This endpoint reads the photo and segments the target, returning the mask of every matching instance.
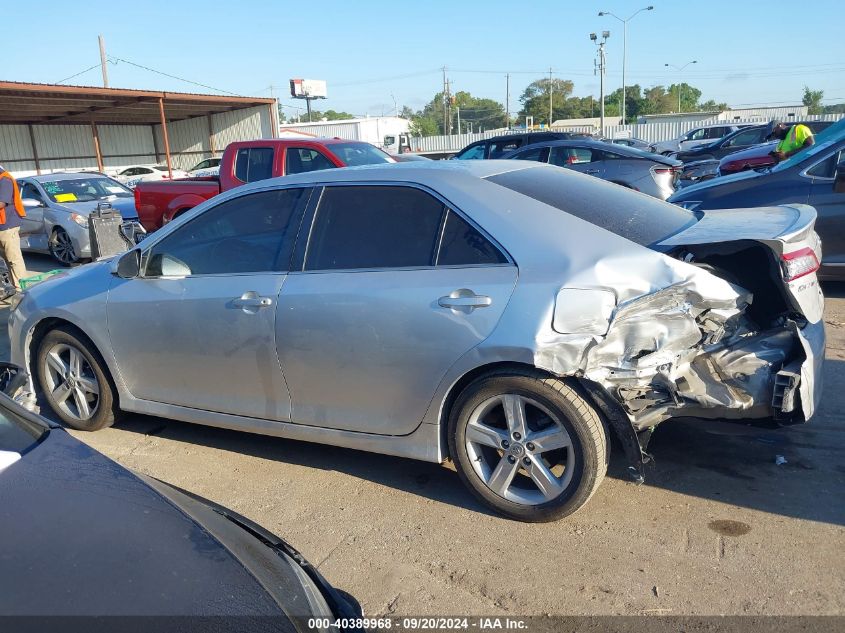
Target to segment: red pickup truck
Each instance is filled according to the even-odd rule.
[[[315,138],[311,140],[287,139],[268,139],[230,143],[221,158],[219,176],[165,181],[141,181],[135,188],[135,205],[141,222],[147,231],[154,231],[184,212],[220,193],[247,183],[285,175],[339,167],[396,162],[389,155],[369,143],[336,139]]]

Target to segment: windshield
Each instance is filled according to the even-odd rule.
[[[814,135],[814,145],[801,150],[789,158],[779,163],[771,169],[774,171],[782,171],[802,162],[806,159],[814,156],[828,149],[832,145],[837,142],[845,139],[845,119],[841,119],[817,134]]]
[[[387,163],[394,162],[389,155],[373,146],[366,143],[338,143],[329,145],[328,148],[347,166],[356,166]]]
[[[120,183],[110,178],[100,176],[88,178],[73,178],[44,181],[40,183],[48,196],[53,202],[61,203],[86,202],[108,199],[113,197],[122,198],[133,197],[133,193]]]
[[[487,177],[490,181],[554,207],[643,246],[651,247],[695,223],[697,219],[690,211],[645,195],[638,194],[617,185],[611,185],[593,177],[584,178],[564,169],[544,168],[535,168],[512,171]]]

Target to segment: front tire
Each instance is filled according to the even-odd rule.
[[[478,379],[465,388],[452,407],[448,432],[450,453],[463,483],[483,502],[498,512],[513,519],[531,522],[553,521],[570,515],[587,503],[603,479],[607,469],[608,447],[606,432],[598,412],[591,403],[565,382],[537,371],[494,373]]]
[[[72,240],[67,232],[62,227],[55,227],[49,239],[48,245],[51,256],[61,264],[68,267],[75,265],[80,261],[75,251]]]
[[[112,426],[119,414],[115,391],[106,373],[107,369],[100,355],[86,339],[71,329],[59,328],[48,332],[41,341],[36,356],[36,373],[40,390],[50,407],[65,424],[77,430],[93,431]]]

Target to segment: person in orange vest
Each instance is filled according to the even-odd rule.
[[[6,260],[9,270],[11,282],[17,291],[20,291],[20,279],[25,276],[26,270],[20,246],[20,234],[21,218],[25,217],[25,211],[17,183],[10,173],[0,166],[0,255]]]

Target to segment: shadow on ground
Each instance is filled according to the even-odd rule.
[[[845,415],[831,406],[823,408],[810,424],[769,430],[747,425],[692,419],[675,420],[662,425],[654,435],[648,450],[656,460],[647,473],[646,486],[785,516],[845,526]],[[336,471],[451,505],[490,514],[462,485],[451,467],[339,448],[219,429],[142,416],[134,416],[120,425],[121,430],[192,444],[329,471]],[[841,391],[845,381],[845,362],[828,360],[826,368],[827,388],[834,392]],[[626,466],[620,449],[616,448],[611,459],[609,477],[627,481]],[[787,462],[776,464],[779,456]]]
[[[845,526],[845,361],[827,360],[824,374],[826,399],[810,424],[768,431],[743,425],[692,419],[671,421],[659,427],[648,448],[656,461],[647,473],[646,486],[785,516]],[[172,440],[329,471],[338,471],[388,487],[485,514],[492,514],[461,485],[452,467],[345,449],[195,425],[163,419],[134,415],[118,426],[122,430],[145,435],[152,434]],[[615,447],[608,476],[622,480],[628,480],[621,449]],[[56,268],[50,257],[27,255],[28,270],[39,271]],[[825,294],[830,297],[845,297],[845,282],[824,284]],[[776,464],[779,456],[787,461]]]

